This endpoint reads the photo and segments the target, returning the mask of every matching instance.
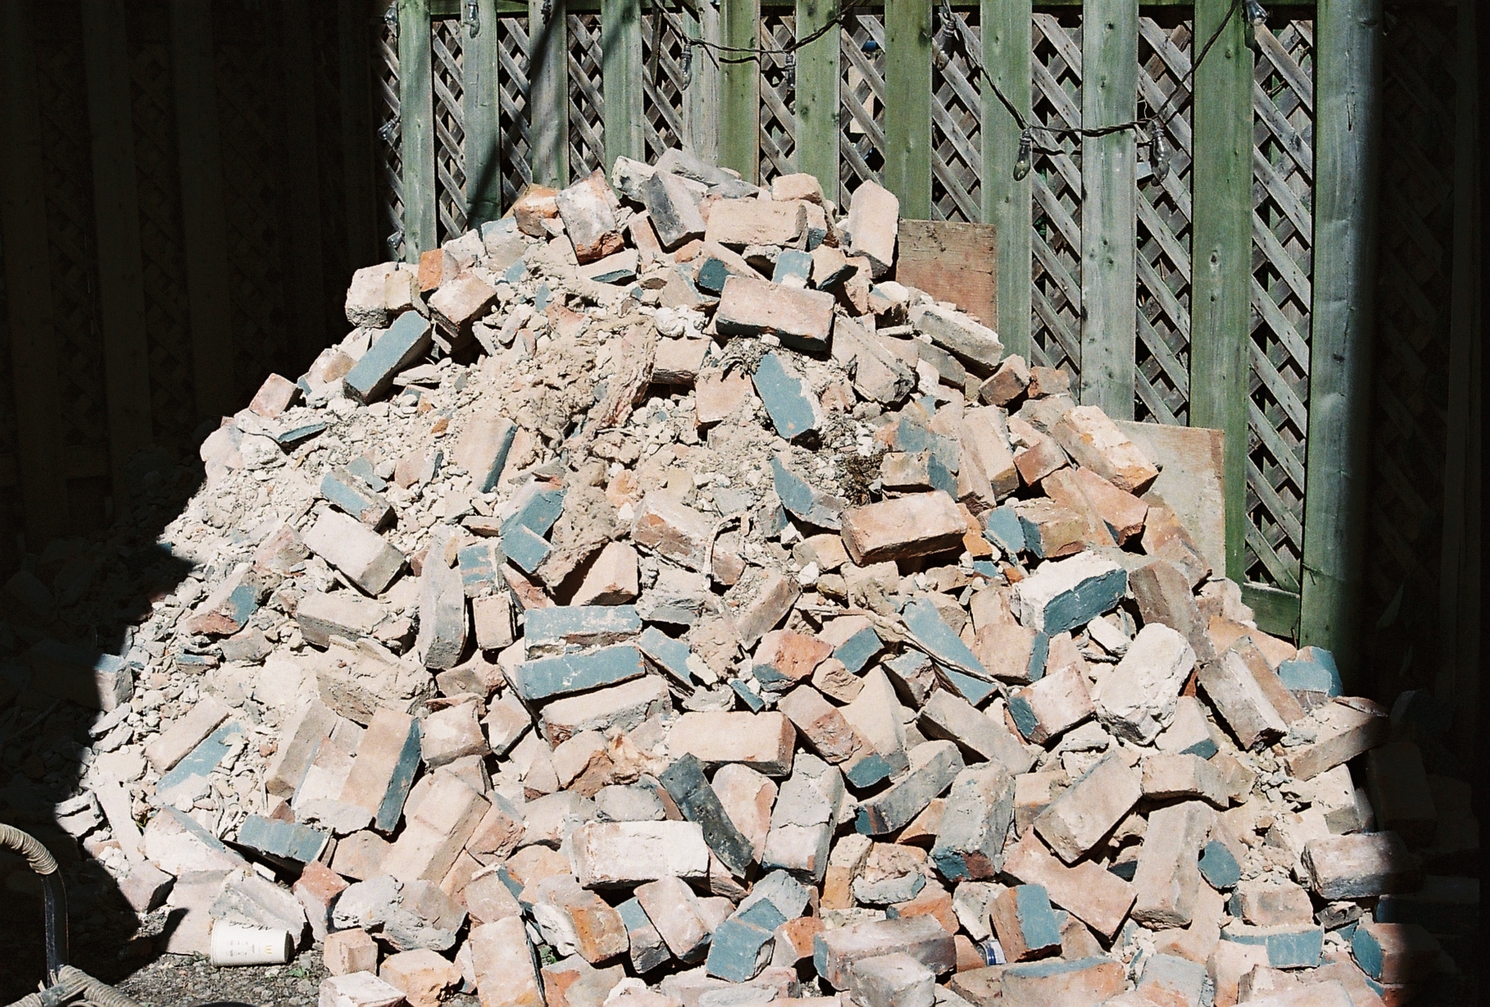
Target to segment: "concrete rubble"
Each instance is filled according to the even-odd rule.
[[[217,919],[289,929],[301,949],[320,942],[330,971],[321,1004],[434,1004],[460,990],[489,1007],[712,1007],[779,1002],[897,1007],[1404,1003],[1415,984],[1453,971],[1479,896],[1469,873],[1479,848],[1465,783],[1437,741],[1432,701],[1409,693],[1390,711],[1342,692],[1331,655],[1263,634],[1241,596],[1151,486],[1159,470],[1102,411],[1073,401],[1066,376],[1010,355],[982,322],[893,279],[897,201],[866,182],[844,216],[805,175],[757,189],[678,150],[653,166],[624,161],[561,192],[530,187],[510,214],[406,263],[360,269],[346,296],[351,332],[293,383],[277,376],[200,446],[207,481],[158,539],[186,573],[151,603],[118,656],[53,639],[26,640],[0,680],[0,708],[32,709],[81,675],[88,741],[65,752],[82,777],[55,815],[141,912],[178,915],[163,951],[202,954]],[[9,807],[56,767],[51,753],[6,751]],[[13,581],[12,599],[65,590],[76,569],[48,559],[53,581]]]

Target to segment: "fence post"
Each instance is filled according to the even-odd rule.
[[[212,4],[198,0],[172,0],[170,7],[170,39],[176,113],[183,238],[191,335],[194,398],[198,420],[232,413],[234,344],[229,296],[228,249],[213,67]]]
[[[1481,483],[1475,459],[1481,456],[1479,411],[1482,407],[1480,348],[1477,272],[1480,267],[1481,241],[1476,232],[1480,178],[1478,160],[1478,69],[1475,5],[1463,4],[1458,9],[1455,165],[1454,178],[1454,236],[1446,464],[1444,480],[1445,511],[1441,558],[1439,671],[1435,691],[1440,700],[1455,705],[1455,748],[1467,755],[1474,738],[1479,691],[1476,677],[1479,640],[1479,608]]]
[[[111,468],[115,514],[127,509],[128,457],[151,442],[152,430],[147,341],[144,323],[143,271],[130,94],[130,77],[123,11],[117,0],[84,0],[82,7],[88,113],[91,144],[99,303],[103,344]]]
[[[692,83],[687,93],[684,111],[686,136],[680,139],[707,163],[719,163],[719,133],[717,126],[722,88],[722,68],[718,51],[707,46],[693,46]],[[713,3],[702,0],[696,6],[682,5],[682,18],[691,39],[719,44],[722,40],[720,7]]]
[[[1244,579],[1248,426],[1248,392],[1250,332],[1253,113],[1251,100],[1253,56],[1245,44],[1244,19],[1229,0],[1195,0],[1194,57],[1218,29],[1222,30],[1204,61],[1196,68],[1192,105],[1192,249],[1190,375],[1190,424],[1223,430],[1223,456],[1227,576],[1241,584]]]
[[[529,0],[529,98],[527,107],[530,127],[532,180],[536,184],[564,188],[569,182],[568,54],[566,0]]]
[[[462,51],[464,135],[464,160],[466,180],[467,226],[473,229],[502,215],[502,197],[499,64],[500,52],[497,0],[477,0],[477,29],[474,38],[468,28],[462,28]]]
[[[817,176],[827,199],[837,200],[840,172],[839,164],[840,58],[841,31],[836,22],[840,9],[839,0],[796,0],[796,39],[801,40],[821,31],[821,35],[798,49],[796,54],[795,157],[797,170]]]
[[[371,98],[372,88],[369,23],[371,15],[366,4],[358,0],[339,0],[338,15],[340,100],[344,198],[348,264],[353,269],[381,260],[386,250],[378,247],[377,223],[381,213],[375,194]]]
[[[1133,418],[1136,305],[1135,231],[1136,227],[1136,143],[1133,131],[1125,129],[1105,135],[1082,138],[1081,281],[1083,316],[1081,336],[1080,401],[1099,406],[1115,419]],[[1082,123],[1090,129],[1131,121],[1136,115],[1138,0],[1084,0],[1082,42]]]
[[[1032,10],[1030,0],[981,0],[983,78],[981,85],[983,174],[981,181],[982,216],[985,223],[995,224],[999,258],[997,270],[997,331],[1008,352],[1030,358],[1032,256],[1031,177],[1016,181],[1012,176],[1021,134],[1019,123],[994,91],[1001,92],[1027,122],[1031,113]]]
[[[720,0],[720,35],[725,51],[720,54],[721,78],[718,124],[719,139],[718,158],[720,166],[737,170],[746,182],[756,182],[759,176],[760,59],[753,52],[737,50],[755,50],[759,45],[760,0]]]
[[[44,190],[35,56],[28,21],[37,8],[24,0],[5,0],[0,16],[0,130],[0,232],[3,244],[10,355],[16,409],[17,473],[29,549],[37,552],[62,528],[67,508],[66,476],[61,463],[62,429]]]
[[[432,78],[431,30],[428,0],[398,0],[398,22],[400,158],[402,178],[404,253],[406,261],[417,262],[422,252],[436,247],[438,240],[436,197]]]
[[[1379,155],[1382,8],[1380,0],[1319,0],[1316,13],[1314,263],[1307,462],[1301,593],[1301,641],[1334,650],[1349,688],[1360,679],[1359,605],[1365,535],[1371,364]]]
[[[883,176],[885,186],[899,198],[901,218],[929,219],[931,215],[931,68],[932,62],[931,29],[931,3],[926,0],[885,0],[885,144]]]
[[[321,219],[316,106],[315,56],[308,6],[298,0],[283,0],[281,25],[285,97],[286,149],[291,163],[296,166],[296,178],[305,180],[288,186],[289,229],[291,236],[288,258],[290,265],[289,296],[300,357],[308,364],[327,342],[323,260],[320,229]]]
[[[604,105],[604,129],[605,163],[602,167],[608,172],[619,156],[640,160],[645,158],[643,123],[643,44],[640,0],[601,0],[602,37],[602,82]],[[661,13],[654,10],[654,16],[661,17]]]

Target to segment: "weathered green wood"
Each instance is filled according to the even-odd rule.
[[[899,197],[901,217],[913,219],[931,218],[931,4],[926,0],[885,0],[885,147],[882,174],[885,187]]]
[[[641,160],[645,158],[643,123],[643,44],[640,0],[603,0],[601,13],[602,35],[602,81],[604,101],[604,121],[605,167],[608,171],[620,156]]]
[[[737,170],[746,181],[755,182],[759,176],[759,118],[760,114],[759,75],[759,59],[754,53],[729,50],[752,50],[759,46],[759,0],[720,0],[720,37],[727,50],[720,55],[721,77],[719,96],[718,125],[719,138],[718,157],[719,165]]]
[[[1012,176],[1021,134],[1020,124],[994,92],[994,85],[1027,121],[1031,113],[1031,5],[1029,0],[981,0],[982,60],[987,79],[981,83],[983,171],[981,189],[983,221],[996,225],[999,254],[996,330],[1008,352],[1030,358],[1032,258],[1032,177],[1016,181]]]
[[[1361,594],[1369,472],[1368,443],[1379,159],[1382,10],[1380,0],[1320,0],[1316,16],[1315,71],[1316,76],[1313,321],[1310,359],[1308,444],[1302,563],[1301,640],[1334,650],[1348,689],[1360,676],[1359,604]]]
[[[398,0],[398,36],[400,118],[400,147],[405,261],[416,262],[423,251],[436,247],[438,243],[438,222],[436,198],[435,131],[433,116],[431,31],[427,0]]]
[[[1475,5],[1463,4],[1458,9],[1455,114],[1454,222],[1444,490],[1444,512],[1440,566],[1439,649],[1435,691],[1440,699],[1456,708],[1455,736],[1462,744],[1473,739],[1478,699],[1479,591],[1481,526],[1479,417],[1474,414],[1482,399],[1481,370],[1474,358],[1481,327],[1477,305],[1480,258],[1476,203],[1480,193],[1478,133],[1478,62]]]
[[[1252,609],[1257,627],[1266,633],[1286,639],[1295,639],[1299,629],[1300,607],[1300,596],[1296,593],[1284,590],[1268,585],[1246,583],[1241,586],[1242,602]]]
[[[1231,0],[1196,0],[1195,37],[1208,41],[1225,20],[1226,25],[1195,73],[1193,108],[1191,337],[1189,379],[1191,425],[1223,430],[1223,465],[1226,508],[1227,576],[1239,583],[1245,579],[1245,551],[1248,429],[1249,321],[1252,255],[1253,53],[1245,44],[1244,20],[1239,16],[1228,17]]]
[[[839,187],[840,103],[840,30],[836,25],[829,27],[839,15],[839,0],[796,0],[796,36],[799,40],[823,33],[796,51],[795,160],[797,170],[817,177],[829,199],[835,198]]]
[[[1135,395],[1136,264],[1135,259],[1136,142],[1132,129],[1082,139],[1081,276],[1083,319],[1081,334],[1080,401],[1098,406],[1115,418],[1132,419]],[[1138,8],[1136,0],[1087,0],[1083,5],[1082,60],[1082,121],[1087,128],[1099,128],[1133,120],[1136,114]]]
[[[308,364],[330,341],[328,332],[322,251],[319,158],[314,37],[307,5],[297,0],[283,0],[281,22],[284,81],[285,151],[301,183],[288,186],[288,230],[291,238],[286,257],[290,266],[287,282],[291,315],[289,322],[301,358]]]
[[[111,472],[115,514],[128,508],[128,463],[133,453],[151,443],[152,431],[142,260],[130,96],[130,81],[124,13],[120,0],[82,0],[83,40],[92,165],[99,311],[103,343]]]
[[[685,143],[707,163],[719,163],[720,134],[718,127],[721,89],[723,85],[723,69],[718,51],[707,45],[693,46],[692,69],[692,83],[687,92],[684,114]],[[695,8],[683,3],[679,14],[690,39],[718,45],[722,38],[722,19],[719,5],[712,3],[699,3]]]
[[[234,413],[233,403],[234,347],[231,319],[227,230],[223,194],[214,73],[212,4],[206,0],[170,0],[171,47],[181,193],[182,230],[191,334],[194,398],[199,420]]]
[[[569,180],[568,55],[566,5],[565,0],[529,0],[529,95],[528,108],[531,140],[530,155],[532,178],[535,183],[560,188],[567,186]]]
[[[465,0],[430,0],[429,6],[433,17],[459,17]],[[600,13],[604,0],[572,0],[568,5],[569,14]],[[499,16],[525,15],[528,9],[524,0],[497,0]],[[1144,0],[1142,8],[1191,7],[1194,0]],[[1037,6],[1042,9],[1080,6],[1083,0],[1042,0]],[[793,10],[793,3],[780,0],[767,0],[762,5],[763,10],[787,12]],[[980,10],[981,0],[953,0],[951,5],[954,10]],[[1300,0],[1287,7],[1307,9],[1314,7],[1313,0]],[[642,9],[648,12],[652,7],[651,0],[643,0]],[[877,10],[880,3],[865,4],[863,10]],[[1455,0],[1435,0],[1435,2],[1452,3]]]
[[[36,551],[61,531],[67,508],[66,475],[57,461],[61,454],[62,431],[41,148],[36,73],[30,27],[32,5],[21,0],[5,0],[0,12],[0,152],[0,245],[3,249],[10,361],[14,388],[18,480],[26,535],[31,549]]]
[[[473,228],[501,216],[501,146],[499,73],[500,52],[497,4],[492,0],[478,0],[476,34],[472,37],[469,25],[462,29],[462,71],[467,217],[467,226]]]
[[[384,258],[377,239],[379,210],[376,197],[372,116],[372,87],[369,28],[370,12],[365,0],[338,0],[338,30],[343,192],[345,213],[348,266],[354,270]]]

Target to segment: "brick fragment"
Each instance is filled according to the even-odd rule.
[[[319,1007],[393,1007],[405,1003],[403,992],[372,973],[361,971],[329,976],[321,981],[318,1000]]]
[[[1015,775],[1027,772],[1033,763],[1033,757],[1013,734],[999,721],[979,711],[964,699],[939,689],[928,698],[920,712],[917,724],[928,738],[954,741],[969,757],[994,761]]]
[[[354,592],[340,591],[331,593],[310,592],[301,598],[296,607],[296,621],[305,640],[318,647],[329,647],[332,636],[351,642],[370,635],[388,616],[387,608],[377,602],[357,596]]]
[[[806,352],[827,351],[833,326],[835,299],[832,294],[820,291],[795,288],[757,278],[730,276],[722,286],[720,303],[715,314],[715,325],[721,336],[776,336],[784,345]]]
[[[889,776],[890,766],[874,749],[871,743],[855,729],[838,708],[830,704],[812,686],[802,685],[778,700],[778,710],[785,714],[812,749],[830,763],[844,766],[850,781],[857,786],[869,786]]]
[[[472,324],[487,314],[496,299],[496,289],[474,271],[468,270],[441,285],[429,298],[429,307],[432,316],[442,333],[453,347],[461,347],[472,337]]]
[[[540,733],[551,744],[559,744],[583,731],[634,730],[647,720],[670,708],[670,700],[666,682],[658,675],[643,675],[629,681],[578,695],[568,696],[547,704],[543,709],[539,724]]]
[[[1091,849],[1125,817],[1142,795],[1141,777],[1116,754],[1108,754],[1063,792],[1035,821],[1034,829],[1066,863],[1073,863]]]
[[[394,376],[411,365],[428,351],[432,343],[430,322],[417,311],[404,311],[356,362],[342,380],[344,390],[349,398],[361,403],[368,403],[380,399],[391,389]]]
[[[1164,624],[1145,623],[1114,670],[1102,680],[1095,701],[1098,720],[1114,735],[1141,745],[1149,745],[1173,721],[1180,692],[1195,665],[1195,652],[1182,634]]]
[[[1302,861],[1311,888],[1316,895],[1327,900],[1355,899],[1414,890],[1421,881],[1420,861],[1394,832],[1314,838],[1305,845]]]
[[[699,196],[693,187],[673,173],[657,171],[642,184],[641,197],[662,247],[669,251],[690,240],[704,237],[706,223],[699,209]]]
[[[380,978],[401,992],[409,1007],[437,1007],[447,991],[461,983],[461,971],[448,959],[429,949],[415,949],[394,954],[385,959],[379,971]]]
[[[1222,943],[1233,942],[1261,947],[1265,951],[1267,965],[1274,968],[1314,968],[1320,963],[1324,932],[1322,927],[1311,925],[1293,926],[1257,927],[1234,921],[1222,930]]]
[[[874,277],[879,278],[893,268],[899,217],[899,200],[889,191],[873,181],[865,181],[854,193],[844,227],[849,236],[846,254],[867,259]]]
[[[836,989],[847,988],[851,970],[856,962],[894,952],[904,952],[938,975],[951,971],[955,963],[955,946],[952,938],[932,916],[913,916],[900,919],[862,922],[819,933],[815,938],[814,962],[818,975]]]
[[[1078,464],[1091,470],[1120,489],[1136,494],[1142,493],[1158,475],[1158,470],[1132,441],[1096,406],[1076,406],[1066,412],[1051,430],[1051,435]]]
[[[1011,694],[1008,700],[1008,712],[1018,730],[1029,741],[1042,744],[1091,717],[1096,711],[1080,671],[1072,666],[1050,674]]]
[[[1416,743],[1408,741],[1387,743],[1367,753],[1367,786],[1378,829],[1395,832],[1411,847],[1422,847],[1431,843],[1438,828],[1439,819],[1422,756]]]
[[[492,416],[477,416],[469,421],[456,444],[452,457],[455,463],[466,470],[471,475],[473,487],[477,492],[489,492],[495,488],[505,465],[516,436],[517,428],[508,418]]]
[[[1137,897],[1132,912],[1135,920],[1157,926],[1186,927],[1193,919],[1201,881],[1199,862],[1201,847],[1215,819],[1214,814],[1204,803],[1191,801],[1156,809],[1151,813],[1133,882]]]
[[[400,572],[405,562],[405,556],[381,536],[347,515],[327,510],[321,514],[316,523],[304,536],[306,546],[344,574],[360,589],[372,596],[380,594]]]
[[[654,492],[647,495],[633,520],[632,536],[635,542],[681,564],[690,570],[704,571],[712,536],[713,526],[706,516],[666,495]]]
[[[823,421],[821,406],[806,381],[775,352],[769,352],[761,358],[751,376],[753,386],[763,402],[773,427],[778,435],[789,441],[810,434],[819,429]]]
[[[584,179],[559,192],[555,198],[557,215],[563,220],[566,232],[573,244],[577,260],[581,264],[589,263],[622,250],[624,240],[618,226],[616,215],[618,201],[607,183],[603,172],[598,169]]]
[[[447,670],[459,663],[466,645],[469,624],[464,586],[459,571],[446,565],[442,558],[427,556],[420,578],[419,605],[419,632],[415,642],[415,649],[425,667],[434,670]]]
[[[1105,957],[1068,961],[1028,962],[1009,966],[1002,973],[1003,999],[1000,1007],[1044,1007],[1051,1004],[1059,1004],[1063,1007],[1096,1007],[1121,993],[1125,984],[1125,970],[1122,963]]]
[[[805,208],[797,203],[783,203],[761,200],[720,200],[710,208],[704,240],[737,249],[753,245],[771,245],[800,248],[806,244],[807,216]]]
[[[709,851],[700,826],[694,822],[667,821],[663,822],[590,822],[576,829],[570,836],[570,855],[575,876],[584,887],[631,886],[665,877],[702,878],[708,874]]]
[[[1113,607],[1126,591],[1127,577],[1123,568],[1109,560],[1091,553],[1081,553],[1065,559],[1044,562],[1032,574],[1014,585],[1011,595],[1011,607],[1021,624],[1052,635],[1082,626]]]
[[[984,764],[963,769],[953,781],[930,858],[944,878],[951,881],[992,878],[1000,866],[1006,836],[1013,817],[1014,777],[1005,767],[997,764]]]
[[[1227,785],[1219,770],[1210,763],[1194,754],[1158,754],[1145,757],[1142,766],[1143,796],[1147,798],[1168,799],[1183,797],[1201,798],[1215,807],[1224,810],[1229,804]]]
[[[513,917],[472,927],[468,941],[475,980],[482,1007],[545,1007],[542,991],[522,918]]]
[[[935,974],[918,960],[903,952],[896,951],[889,954],[858,960],[849,971],[848,990],[857,1002],[869,1007],[932,1007],[935,1001]]]
[[[735,825],[725,810],[722,803],[704,774],[702,764],[696,756],[685,752],[657,777],[684,817],[702,827],[704,839],[715,856],[737,877],[743,877],[753,861],[754,853],[752,843]]]
[[[1236,650],[1230,650],[1202,668],[1197,677],[1199,686],[1212,706],[1226,723],[1243,748],[1248,749],[1277,739],[1288,732],[1288,726],[1269,700],[1242,656]]]
[[[841,518],[841,532],[844,544],[853,562],[861,566],[892,559],[907,559],[939,552],[958,547],[966,530],[966,524],[954,501],[945,493],[934,491],[897,498],[844,511]]]
[[[928,336],[936,346],[940,346],[985,373],[991,372],[1003,355],[1003,346],[993,330],[981,324],[968,315],[955,309],[934,305],[912,313],[917,329]]]
[[[1384,742],[1389,732],[1389,721],[1383,710],[1366,700],[1350,699],[1337,699],[1311,712],[1309,724],[1316,731],[1316,741],[1285,749],[1281,757],[1285,770],[1296,779],[1308,780],[1346,762]]]
[[[1352,953],[1358,966],[1372,979],[1384,984],[1405,984],[1427,979],[1436,971],[1442,950],[1438,940],[1419,923],[1389,923],[1364,920],[1356,928],[1351,940]]]
[[[871,835],[882,835],[896,830],[908,823],[927,806],[931,800],[946,791],[964,767],[961,754],[950,741],[929,741],[912,748],[908,754],[910,770],[885,790],[860,803],[856,823],[859,832]]]
[[[352,929],[329,933],[323,939],[323,962],[331,975],[337,976],[360,972],[373,973],[377,969],[378,951],[377,946],[366,930]]]
[[[731,762],[742,763],[769,776],[785,776],[791,771],[795,733],[788,716],[780,712],[753,713],[720,711],[685,712],[675,724],[669,737],[669,747],[672,755],[691,754],[707,765],[716,766]]]
[[[431,787],[406,820],[405,829],[388,850],[381,866],[384,872],[406,883],[422,879],[437,883],[444,877],[490,807],[489,802],[458,777],[445,770],[433,775]]]

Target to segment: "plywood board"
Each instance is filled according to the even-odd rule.
[[[896,278],[900,283],[923,290],[937,299],[952,302],[990,327],[997,325],[997,231],[993,224],[902,219],[898,228]]]

